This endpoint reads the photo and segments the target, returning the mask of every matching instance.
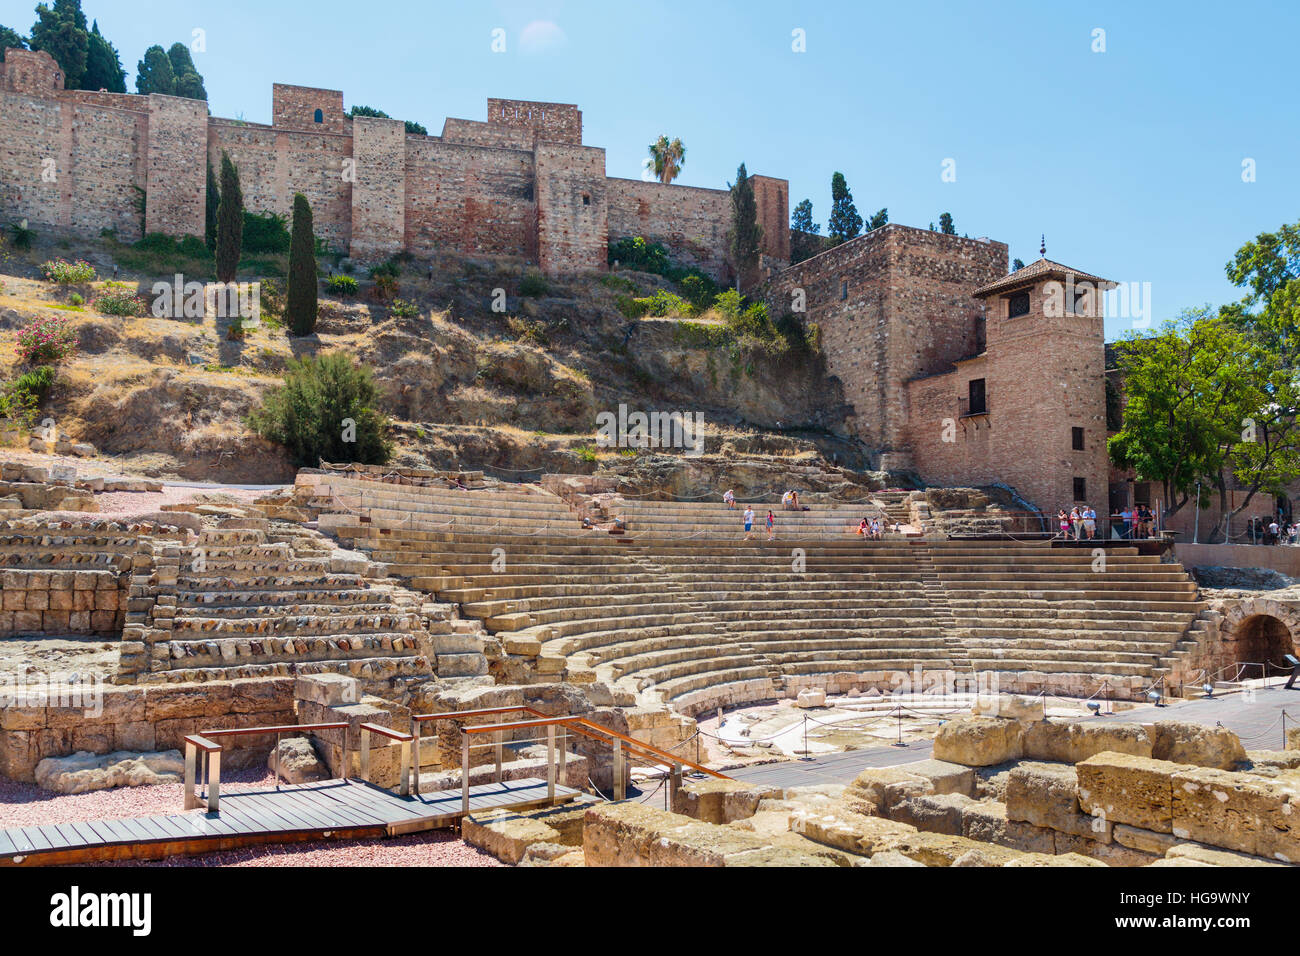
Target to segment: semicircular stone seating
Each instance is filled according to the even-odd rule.
[[[1092,551],[1034,542],[891,539],[865,542],[853,534],[863,505],[777,513],[777,540],[768,543],[757,507],[754,540],[744,541],[739,514],[717,503],[640,502],[626,505],[627,535],[585,531],[563,500],[535,486],[505,486],[470,492],[330,478],[316,490],[321,522],[419,589],[460,604],[463,616],[478,618],[502,640],[510,661],[524,663],[507,674],[513,680],[601,681],[656,695],[687,714],[712,706],[787,695],[806,685],[838,690],[889,685],[890,674],[938,671],[1025,672],[1154,679],[1203,606],[1184,569],[1128,548],[1108,551],[1105,572],[1094,571]],[[331,501],[348,508],[330,515]]]

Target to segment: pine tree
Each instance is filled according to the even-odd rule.
[[[887,208],[882,208],[872,216],[869,223],[868,230],[874,230],[882,226],[887,224],[889,220]]]
[[[216,247],[217,223],[220,198],[220,192],[212,163],[207,163],[205,214],[205,244],[210,251],[215,251]]]
[[[95,21],[89,36],[87,66],[86,72],[81,82],[81,89],[97,91],[102,89],[112,93],[125,93],[125,71],[122,67],[119,54],[115,47],[102,36]]]
[[[154,93],[169,95],[175,95],[175,77],[170,60],[161,46],[153,45],[146,50],[143,58],[138,64],[135,84],[137,93],[143,95]]]
[[[812,220],[813,208],[810,199],[803,199],[795,206],[791,220],[791,229],[812,234],[819,234],[821,226]]]
[[[0,25],[0,62],[4,62],[4,52],[6,48],[27,49],[27,41],[21,34],[9,27]]]
[[[939,219],[940,230],[943,234],[950,235],[956,235],[956,231],[953,222],[952,216],[948,212],[944,212]]]
[[[731,224],[728,234],[728,243],[733,267],[737,273],[739,286],[740,277],[754,270],[758,264],[763,231],[757,220],[757,206],[752,184],[743,161],[738,169],[736,181],[731,187]]]
[[[238,169],[223,149],[221,163],[220,186],[220,198],[216,213],[216,242],[215,256],[217,281],[230,283],[235,280],[239,260],[241,255],[244,218],[243,201]]]
[[[314,333],[317,316],[317,293],[318,274],[315,256],[315,241],[311,208],[304,194],[296,193],[294,199],[287,296],[285,314],[292,336],[305,336]]]
[[[52,8],[42,3],[36,6],[37,20],[31,29],[30,46],[32,50],[44,50],[54,58],[63,73],[65,89],[78,90],[87,69],[89,46],[89,35],[85,16],[81,9],[80,0],[55,0]]]
[[[864,221],[857,211],[843,174],[837,171],[832,176],[832,210],[828,225],[828,234],[836,245],[859,235]]]

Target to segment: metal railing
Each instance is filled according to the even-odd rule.
[[[545,730],[547,749],[547,803],[555,803],[557,780],[562,778],[568,755],[569,733],[611,745],[613,758],[614,800],[626,799],[627,760],[638,759],[668,772],[670,799],[680,786],[684,767],[720,779],[729,779],[725,775],[700,764],[576,715],[550,716],[525,704],[465,711],[412,715],[414,742],[412,750],[417,795],[422,724],[431,721],[465,721],[486,717],[496,718],[495,722],[461,727],[461,767],[462,811],[469,813],[472,739],[478,735],[492,735],[492,742],[480,746],[493,748],[496,780],[500,784],[504,776],[503,755],[505,733],[521,730]],[[526,714],[526,719],[505,721],[499,718],[512,713]]]
[[[348,738],[349,722],[332,722],[319,724],[285,725],[204,731],[184,737],[184,810],[204,807],[210,812],[219,814],[222,745],[213,738],[276,735],[272,764],[276,790],[280,789],[279,747],[282,736],[329,730],[343,730],[342,759],[343,779],[348,779],[349,755]],[[363,781],[370,783],[370,735],[374,734],[401,742],[399,793],[405,797],[410,791],[410,749],[413,735],[368,722],[360,724],[360,776]]]

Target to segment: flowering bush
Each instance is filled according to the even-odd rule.
[[[61,258],[47,261],[40,266],[43,279],[65,285],[89,282],[95,279],[95,269],[82,259],[71,263]]]
[[[148,309],[148,305],[145,299],[141,296],[119,288],[108,288],[93,301],[94,308],[102,314],[117,316],[146,316]]]
[[[20,362],[24,364],[50,364],[63,360],[75,351],[77,340],[76,333],[71,329],[66,316],[35,317],[18,332],[16,350]]]

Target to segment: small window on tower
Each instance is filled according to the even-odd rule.
[[[582,194],[582,202],[584,206],[590,206],[590,195],[586,194]]]
[[[1030,310],[1030,295],[1028,291],[1013,294],[1008,297],[1008,317],[1013,318],[1028,314]]]
[[[1072,446],[1073,450],[1084,450],[1085,446],[1084,441],[1084,428],[1076,426],[1071,428],[1072,436]]]
[[[318,124],[323,123],[323,111],[320,109],[316,109],[314,115],[314,122]]]
[[[845,301],[848,297],[848,281],[842,278],[841,282],[840,297],[841,301]]]
[[[1073,477],[1073,492],[1075,501],[1086,501],[1086,478],[1082,477]]]

